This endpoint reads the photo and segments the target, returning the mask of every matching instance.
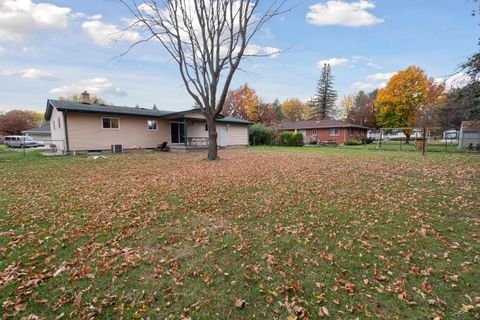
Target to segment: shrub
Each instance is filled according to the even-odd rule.
[[[269,145],[272,143],[272,139],[274,134],[273,131],[266,127],[262,124],[261,123],[257,123],[250,126],[249,131],[249,141],[251,145]]]
[[[356,146],[357,145],[362,145],[362,141],[358,139],[349,139],[344,142],[344,145]]]
[[[303,134],[299,133],[295,133],[292,138],[292,146],[304,146],[304,139]]]
[[[370,144],[374,142],[374,139],[372,138],[362,138],[362,143],[365,144]]]
[[[4,145],[0,145],[0,153],[3,152],[7,151],[7,147]]]
[[[480,144],[475,145],[472,143],[470,143],[467,148],[468,150],[473,151],[480,151]]]
[[[279,144],[283,146],[303,146],[304,144],[304,139],[302,134],[301,133],[287,132],[283,132],[280,137]]]

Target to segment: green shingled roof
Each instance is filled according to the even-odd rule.
[[[47,107],[45,115],[45,119],[49,121],[50,119],[53,107],[60,111],[90,113],[112,114],[119,115],[126,115],[148,117],[161,117],[168,114],[173,113],[170,111],[166,111],[150,109],[104,105],[93,104],[89,104],[74,102],[59,100],[47,100]]]
[[[253,124],[252,122],[248,121],[238,118],[231,116],[225,116],[225,117],[217,119],[217,122],[232,123],[245,124]]]
[[[47,106],[45,114],[45,119],[49,122],[51,117],[53,108],[55,108],[59,111],[69,112],[90,113],[121,115],[136,116],[143,117],[168,118],[175,115],[188,115],[189,113],[200,112],[196,109],[193,109],[177,112],[168,111],[135,107],[136,108],[121,106],[102,105],[94,104],[90,104],[75,102],[60,100],[55,100],[49,99],[47,102]],[[220,116],[217,120],[218,122],[244,124],[251,124],[251,122],[231,116]]]

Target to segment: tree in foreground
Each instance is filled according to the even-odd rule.
[[[376,98],[375,103],[377,110],[377,124],[382,127],[405,128],[410,128],[414,126],[419,113],[427,106],[435,105],[435,100],[439,98],[438,94],[440,90],[435,82],[433,78],[428,78],[424,71],[418,67],[412,66],[404,70],[399,72],[391,78],[387,85],[384,89],[380,89]],[[404,132],[407,137],[407,141],[413,131],[405,130]]]
[[[335,103],[337,98],[337,94],[334,88],[334,84],[333,82],[334,78],[331,71],[331,67],[328,63],[323,65],[321,77],[318,83],[316,93],[312,101],[312,108],[310,116],[313,119],[324,119],[333,118],[335,111]]]
[[[119,0],[128,8],[133,16],[132,28],[138,28],[146,37],[134,45],[148,41],[154,40],[161,44],[178,66],[180,75],[187,91],[205,117],[208,125],[209,140],[208,155],[208,160],[214,160],[218,158],[216,119],[223,109],[226,97],[234,75],[244,57],[249,55],[248,48],[254,37],[263,26],[274,17],[285,12],[284,7],[286,0],[206,0],[202,1],[186,0],[165,0],[160,2],[149,0],[139,5],[133,0]],[[269,54],[279,54],[275,52]]]

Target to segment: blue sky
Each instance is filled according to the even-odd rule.
[[[331,61],[335,78],[335,85],[340,97],[362,89],[369,90],[382,86],[393,73],[414,64],[425,69],[429,76],[446,79],[457,71],[458,65],[477,49],[479,33],[478,19],[470,16],[475,4],[467,0],[388,0],[318,1],[305,1],[293,11],[270,22],[255,39],[255,45],[289,50],[275,57],[251,58],[243,62],[242,71],[237,73],[232,87],[235,88],[246,82],[266,101],[296,97],[306,100],[313,95],[320,71],[317,65],[322,61]],[[180,110],[192,106],[192,101],[183,87],[175,65],[157,44],[152,43],[140,46],[122,58],[117,58],[138,35],[134,34],[123,35],[110,32],[124,28],[129,15],[123,6],[116,0],[55,0],[0,0],[0,112],[16,108],[44,111],[46,100],[86,89],[118,105],[151,107],[155,103],[159,109]]]

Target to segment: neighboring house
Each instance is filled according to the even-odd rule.
[[[454,143],[458,142],[459,135],[459,131],[452,129],[453,130],[449,130],[443,131],[442,142],[452,143],[456,142]]]
[[[459,147],[468,148],[471,144],[471,146],[475,147],[480,144],[480,120],[475,121],[463,121],[461,125],[460,133],[459,138]]]
[[[48,142],[52,140],[51,135],[50,124],[48,123],[42,127],[34,128],[22,131],[23,136],[24,135],[29,136],[38,141],[41,141]]]
[[[122,145],[122,149],[145,149],[154,148],[167,141],[172,151],[182,151],[208,147],[208,134],[205,117],[199,110],[189,110],[180,112],[162,111],[155,108],[151,109],[111,106],[55,100],[47,100],[45,119],[50,121],[52,139],[57,146],[57,150],[64,153],[82,151],[94,151],[111,150],[111,145]],[[217,120],[218,145],[222,147],[239,146],[248,146],[248,126],[252,123],[233,117],[219,116]]]
[[[369,128],[345,122],[329,119],[323,120],[296,121],[288,122],[281,122],[270,127],[278,132],[289,131],[302,133],[306,144],[310,143],[313,141],[333,141],[338,144],[342,144],[346,141],[352,139],[357,139],[366,138],[367,132]]]
[[[378,129],[376,130],[369,130],[367,136],[369,138],[376,140],[380,140],[380,137],[382,137],[382,140],[386,141],[394,139],[405,139],[406,137],[404,130],[400,129]],[[409,129],[413,131],[411,135],[410,134],[410,139],[422,138],[423,130],[419,128],[415,128],[412,130],[413,129]]]

